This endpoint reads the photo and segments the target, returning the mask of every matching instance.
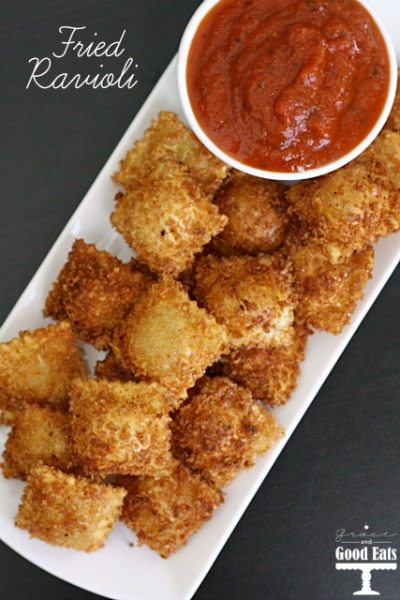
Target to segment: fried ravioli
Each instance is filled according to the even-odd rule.
[[[140,268],[136,268],[135,263],[124,263],[107,252],[97,250],[95,246],[80,239],[74,242],[66,263],[62,269],[46,301],[45,315],[57,318],[66,314],[81,340],[91,343],[98,349],[103,349],[108,347],[111,335],[115,327],[128,311],[131,306],[151,280]]]
[[[67,547],[90,552],[102,547],[110,531],[121,512],[123,500],[126,494],[126,490],[115,486],[93,483],[47,466],[36,466],[31,469],[15,521],[17,526],[28,531],[32,537],[38,538],[52,545]]]
[[[209,255],[200,257],[196,263],[194,295],[201,305],[214,315],[217,321],[226,326],[229,332],[231,345],[236,348],[245,345],[257,346],[284,345],[289,344],[293,334],[292,322],[295,303],[289,263],[279,256],[248,256],[220,257]]]
[[[218,487],[225,485],[235,477],[241,469],[252,465],[256,456],[265,453],[282,434],[282,430],[271,413],[255,402],[249,391],[224,377],[204,378],[197,384],[195,392],[188,403],[181,407],[175,416],[172,425],[173,438],[172,442],[174,455],[188,466]]]
[[[228,171],[228,166],[219,160],[204,147],[190,129],[185,126],[173,112],[161,111],[157,119],[153,121],[149,129],[145,133],[143,138],[137,141],[120,163],[120,171],[114,175],[115,181],[122,184],[128,192],[136,188],[137,180],[148,174],[155,166],[162,161],[171,159],[181,163],[190,169],[191,175],[206,195],[212,196],[218,188]]]
[[[4,476],[25,479],[33,466],[39,463],[54,467],[64,471],[70,471],[73,464],[69,441],[70,432],[68,415],[62,412],[53,410],[45,406],[27,405],[17,413],[6,443],[3,456],[4,460],[2,467]]]
[[[158,553],[161,557],[166,558],[186,543],[189,537],[203,525],[211,517],[212,513],[223,501],[223,494],[179,463],[170,474],[156,479],[148,477],[121,477],[117,479],[117,484],[126,488],[129,494],[125,497],[121,519],[130,528],[136,533],[141,544],[146,544]]]
[[[169,411],[174,404],[168,391],[155,383],[141,383],[86,379],[75,379],[71,388],[71,398],[70,405],[72,441],[74,456],[86,475],[100,476],[117,473],[123,474],[160,476],[170,470],[172,458],[170,451]]]
[[[292,343],[287,346],[264,348],[241,347],[223,358],[222,365],[223,374],[244,387],[250,390],[254,398],[272,406],[286,403],[296,387],[300,371],[300,363],[304,358],[307,339],[309,331],[305,325],[299,322],[295,322],[295,334]]]
[[[219,233],[227,222],[227,218],[219,213],[217,208],[204,194],[191,176],[187,168],[175,161],[169,160],[161,162],[144,178],[138,180],[135,188],[125,195],[117,195],[115,209],[111,216],[111,221],[116,230],[121,233],[129,245],[135,250],[139,259],[148,265],[154,272],[175,275],[190,267],[194,257],[213,236]]]
[[[222,232],[211,243],[211,247],[216,253],[226,256],[234,254],[253,254],[273,252],[282,244],[288,221],[284,201],[284,194],[285,186],[276,182],[258,178],[238,172],[235,172],[224,184],[217,193],[214,200],[222,214],[226,215],[229,220]]]
[[[121,336],[116,337],[115,351],[120,354],[125,368],[131,368],[134,373],[148,380],[156,381],[182,398],[186,397],[186,392],[205,371],[207,367],[217,360],[228,348],[228,338],[225,328],[203,309],[199,308],[195,302],[190,300],[182,285],[172,280],[165,279],[153,285],[149,291],[136,303],[127,319]]]
[[[22,331],[18,337],[6,343],[0,344],[0,422],[11,423],[17,410],[26,403],[34,403],[48,405],[55,408],[66,409],[68,405],[68,394],[72,378],[84,375],[85,371],[85,365],[70,324],[66,321],[31,331]]]

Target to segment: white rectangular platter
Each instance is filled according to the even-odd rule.
[[[117,525],[104,548],[92,554],[86,554],[50,546],[38,540],[30,539],[27,532],[17,529],[13,523],[23,485],[21,481],[0,479],[0,536],[3,541],[24,557],[45,570],[77,586],[114,600],[190,600],[234,528],[339,357],[400,260],[400,233],[378,243],[376,250],[376,261],[373,276],[351,322],[339,337],[321,333],[311,336],[298,387],[289,403],[275,410],[276,416],[285,429],[285,437],[251,469],[241,474],[226,490],[225,502],[185,547],[166,561],[146,547],[131,547],[128,543],[134,541],[133,534],[121,524]],[[131,253],[120,236],[113,231],[109,223],[109,216],[117,189],[110,176],[117,168],[119,161],[160,110],[173,110],[182,116],[176,86],[176,59],[174,59],[139,112],[19,300],[0,331],[1,341],[8,340],[23,329],[32,329],[45,323],[41,313],[47,293],[65,259],[74,239],[80,237],[127,260]],[[384,20],[395,41],[398,60],[400,56],[400,3],[396,0],[373,0],[373,4]],[[0,432],[0,443],[4,441],[7,431],[3,427]]]

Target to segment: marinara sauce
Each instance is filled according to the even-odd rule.
[[[355,0],[221,0],[203,19],[192,41],[187,64],[187,81],[191,105],[202,129],[221,150],[241,162],[257,168],[286,172],[297,171],[323,165],[343,156],[361,141],[377,121],[386,99],[389,80],[389,61],[384,40],[376,24],[365,8]]]

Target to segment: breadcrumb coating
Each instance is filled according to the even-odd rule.
[[[292,343],[287,346],[264,348],[243,347],[233,351],[223,359],[223,374],[244,387],[250,390],[254,398],[270,405],[281,405],[287,402],[296,387],[300,371],[300,363],[304,358],[307,339],[310,332],[304,324],[296,321],[294,328],[295,333]]]
[[[64,471],[69,471],[73,466],[72,457],[69,440],[70,432],[69,415],[59,411],[55,411],[45,406],[27,405],[17,413],[6,443],[3,455],[4,461],[2,465],[3,473],[5,478],[13,477],[25,480],[31,468],[38,463],[54,467]]]
[[[275,250],[282,244],[288,221],[284,199],[285,186],[274,181],[258,178],[235,171],[218,191],[214,200],[222,214],[226,215],[229,220],[223,231],[211,243],[212,249],[219,254],[227,256],[235,254],[251,254],[268,253]]]
[[[123,474],[160,476],[170,470],[172,459],[170,448],[169,412],[174,405],[174,400],[169,392],[156,383],[142,383],[86,379],[75,379],[71,388],[70,410],[71,416],[71,427],[73,451],[77,464],[81,466],[85,475],[105,475],[117,473]]]
[[[0,343],[0,422],[12,424],[17,410],[26,403],[46,404],[55,408],[66,409],[68,405],[68,392],[72,378],[85,375],[85,365],[81,350],[77,347],[76,339],[67,321],[30,331],[21,331],[18,337],[6,343]]]
[[[204,377],[196,386],[196,391],[188,403],[181,407],[175,416],[171,427],[173,434],[173,453],[188,466],[218,487],[225,485],[235,477],[242,468],[251,467],[257,455],[263,454],[281,437],[283,432],[273,415],[255,401],[249,391],[224,377]]]
[[[125,323],[122,335],[118,335],[115,341],[115,350],[118,357],[122,356],[123,364],[141,377],[158,382],[182,398],[186,397],[186,392],[205,371],[207,367],[217,360],[228,348],[228,337],[224,327],[216,322],[214,318],[190,299],[181,284],[172,280],[165,279],[153,285],[147,294],[143,295],[133,308]]]
[[[344,167],[325,176],[300,182],[292,186],[287,193],[287,198],[290,204],[289,212],[307,223],[315,236],[328,243],[339,247],[340,253],[344,256],[350,257],[354,251],[363,249],[366,245],[376,240],[381,235],[381,222],[383,212],[389,201],[389,191],[375,179],[371,175],[369,164],[364,160],[351,162]]]
[[[52,545],[68,547],[89,552],[93,551],[103,546],[106,538],[120,514],[126,490],[115,486],[93,483],[47,466],[36,466],[31,469],[15,521],[17,526],[28,531],[32,537],[38,538]]]
[[[120,171],[114,175],[115,181],[122,184],[127,191],[134,190],[138,179],[148,174],[159,162],[170,159],[180,162],[190,169],[191,175],[206,195],[212,196],[218,188],[230,168],[219,160],[204,147],[190,129],[183,124],[175,113],[161,110],[156,120],[153,120],[149,129],[147,129],[142,139],[138,140],[120,163]]]
[[[136,533],[141,544],[146,544],[165,558],[185,544],[190,536],[202,526],[212,516],[212,512],[223,502],[223,494],[179,463],[174,470],[167,476],[156,479],[148,477],[131,477],[127,476],[118,478],[117,483],[127,489],[128,493],[125,497],[121,520]]]
[[[116,198],[116,207],[111,216],[111,221],[116,230],[121,233],[129,245],[135,250],[139,259],[148,265],[154,272],[175,275],[190,267],[194,257],[210,239],[221,231],[227,222],[227,217],[218,213],[218,209],[207,197],[192,178],[188,169],[178,162],[170,160],[161,162],[144,178],[138,180],[135,187],[128,195],[118,194]]]
[[[371,277],[374,261],[374,253],[372,245],[354,253],[348,258],[343,258],[333,264],[325,250],[323,242],[312,237],[305,236],[297,238],[293,236],[285,245],[285,249],[293,265],[295,279],[300,300],[297,309],[299,317],[307,324],[314,329],[328,331],[334,334],[340,333],[349,320],[363,294],[365,285]]]
[[[79,239],[74,242],[66,263],[62,269],[46,301],[45,315],[57,318],[67,315],[79,337],[84,341],[92,344],[98,349],[104,349],[108,347],[111,335],[115,327],[124,316],[151,280],[150,276],[145,274],[142,268],[137,268],[135,262],[126,264],[105,251],[100,251],[92,244],[87,244],[83,239]]]
[[[105,358],[101,361],[97,361],[95,367],[95,374],[97,378],[106,379],[112,381],[116,380],[119,381],[126,381],[137,380],[134,374],[131,370],[127,369],[121,364],[113,351],[110,351]]]
[[[291,270],[290,264],[279,255],[220,257],[209,255],[199,257],[195,266],[195,286],[193,292],[195,297],[202,306],[215,316],[216,320],[226,326],[229,332],[231,345],[235,348],[245,345],[257,346],[284,345],[290,343],[293,333],[293,316],[296,299],[293,292]]]

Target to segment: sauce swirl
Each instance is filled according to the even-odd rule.
[[[389,61],[384,40],[376,24],[365,8],[355,0],[221,0],[203,19],[193,39],[189,53],[186,73],[190,102],[201,127],[219,148],[240,162],[258,168],[285,172],[298,171],[324,165],[344,155],[358,144],[374,126],[384,106],[389,85]]]

